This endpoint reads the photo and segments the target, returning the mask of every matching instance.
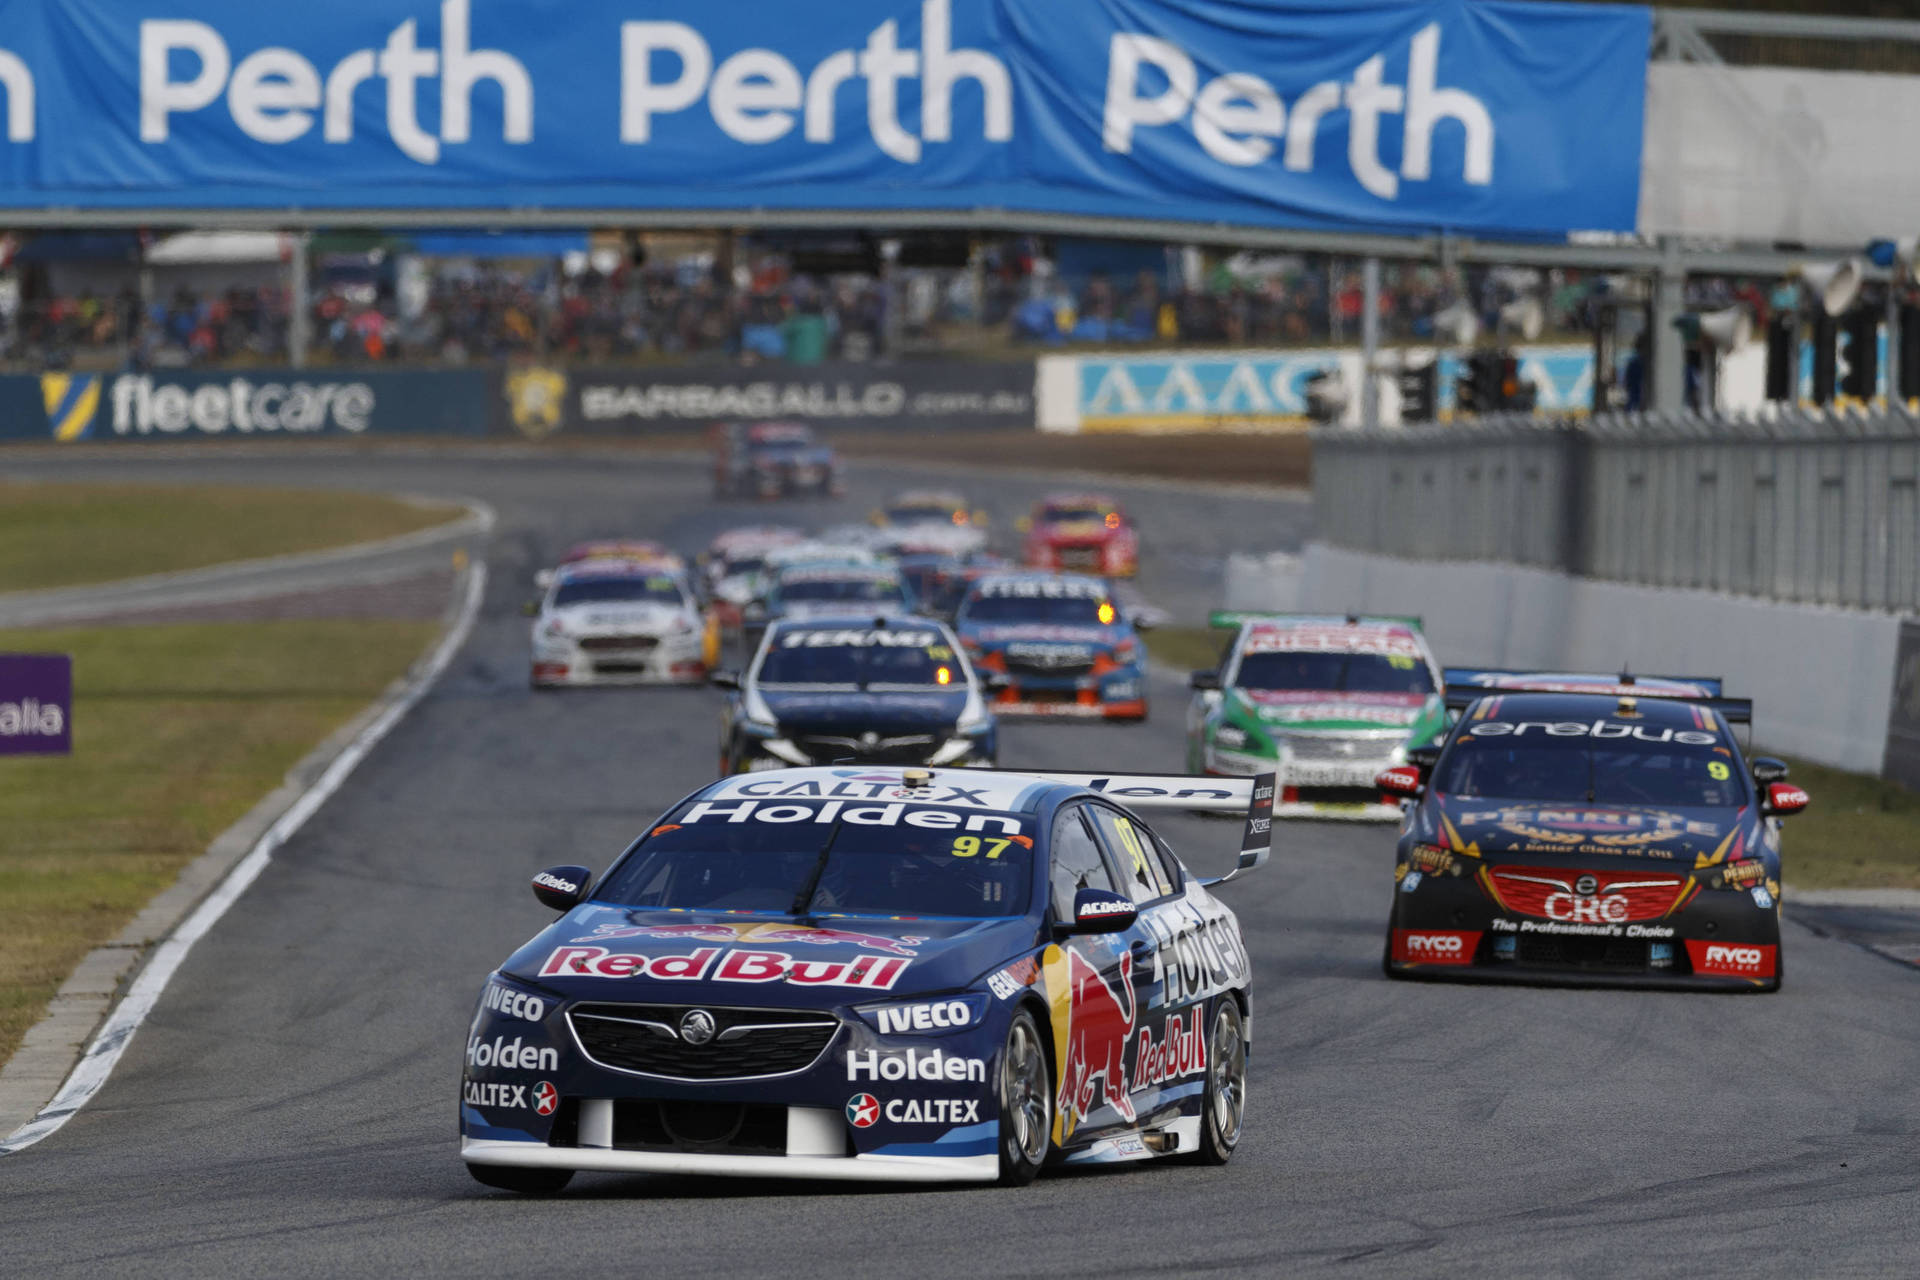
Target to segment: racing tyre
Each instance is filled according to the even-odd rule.
[[[1024,1186],[1036,1177],[1049,1152],[1052,1126],[1052,1078],[1039,1028],[1031,1012],[1022,1009],[1014,1014],[1000,1060],[999,1087],[1000,1118],[999,1153],[1000,1182],[1004,1185]]]
[[[1243,1127],[1247,1074],[1247,1047],[1245,1021],[1237,1001],[1229,994],[1218,1000],[1209,1033],[1209,1065],[1203,1094],[1199,1144],[1195,1157],[1197,1164],[1226,1165],[1238,1143]]]
[[[487,1186],[520,1194],[540,1196],[556,1194],[565,1188],[573,1177],[573,1171],[564,1169],[527,1168],[469,1163],[466,1168],[475,1180]]]

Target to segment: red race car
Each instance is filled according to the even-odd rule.
[[[1132,577],[1138,569],[1138,535],[1120,506],[1109,497],[1086,494],[1054,494],[1042,500],[1026,523],[1025,562],[1035,568],[1089,573],[1109,577]]]

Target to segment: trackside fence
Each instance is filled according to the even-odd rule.
[[[1506,562],[1625,583],[1720,592],[1777,601],[1905,612],[1920,608],[1920,417],[1897,407],[1868,413],[1785,412],[1768,418],[1612,413],[1590,417],[1492,417],[1465,424],[1368,429],[1325,428],[1314,433],[1314,501],[1319,536],[1336,547],[1412,559]]]

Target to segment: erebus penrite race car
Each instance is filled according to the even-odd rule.
[[[1448,700],[1464,713],[1441,744],[1380,775],[1383,789],[1412,799],[1402,829],[1384,964],[1389,975],[1774,990],[1780,985],[1780,819],[1809,803],[1778,759],[1746,759],[1730,725],[1750,720],[1750,702],[1723,697],[1713,678],[1550,675],[1448,669]]]
[[[534,619],[532,626],[531,685],[536,688],[597,684],[696,683],[705,680],[717,648],[682,570],[666,562],[608,559],[567,563],[551,573],[542,599],[527,606]]]
[[[1223,1164],[1238,1143],[1244,1114],[1250,963],[1236,919],[1136,815],[1141,808],[1203,809],[1246,813],[1236,874],[1265,860],[1271,837],[1271,781],[856,768],[795,770],[722,780],[697,791],[658,819],[596,883],[585,866],[554,867],[534,877],[535,895],[562,914],[489,977],[470,1028],[461,1091],[461,1153],[477,1180],[514,1191],[555,1192],[579,1169],[834,1179],[1030,1181],[1045,1163],[1117,1162],[1179,1154]]]
[[[997,757],[997,721],[983,699],[980,681],[944,623],[916,617],[854,615],[774,623],[743,673],[717,672],[712,682],[733,692],[723,713],[720,772],[735,773],[812,764],[858,763],[992,766]]]
[[[1399,820],[1399,805],[1380,793],[1375,781],[1381,769],[1405,761],[1410,750],[1433,740],[1447,726],[1439,671],[1416,618],[1216,613],[1209,619],[1214,628],[1239,628],[1218,669],[1193,673],[1188,725],[1188,768],[1196,773],[1243,774],[1276,771],[1281,789],[1277,815],[1348,819]]]
[[[1026,571],[984,576],[969,589],[955,615],[955,632],[977,668],[1001,676],[1002,686],[994,696],[995,711],[1011,714],[1099,717],[1143,721],[1148,712],[1144,654],[1136,632],[1137,622],[1123,613],[1104,582],[1084,576]]]

